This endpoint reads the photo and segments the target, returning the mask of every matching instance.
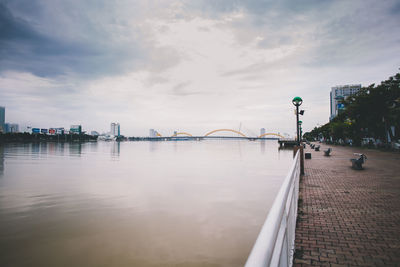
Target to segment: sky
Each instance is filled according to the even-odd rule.
[[[332,86],[348,84],[377,84],[398,72],[400,65],[400,0],[348,0],[258,1],[212,0],[162,1],[140,0],[135,1],[89,0],[0,0],[0,106],[6,106],[6,121],[20,124],[21,128],[28,126],[47,128],[81,124],[86,131],[109,132],[111,122],[120,122],[121,133],[127,136],[147,136],[151,127],[165,136],[172,135],[173,131],[202,135],[214,129],[225,128],[239,130],[250,136],[258,135],[262,127],[268,132],[295,135],[295,113],[291,100],[296,96],[302,97],[305,112],[302,118],[304,132],[329,121],[329,93]]]

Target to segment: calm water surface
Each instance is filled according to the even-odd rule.
[[[9,144],[0,146],[0,266],[243,266],[292,161],[292,151],[279,151],[277,141],[217,140],[204,141],[138,142],[105,142],[78,144],[43,143],[39,144]]]

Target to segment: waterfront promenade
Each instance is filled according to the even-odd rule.
[[[350,147],[332,146],[321,144],[321,152],[315,152],[308,145],[304,152],[312,152],[312,160],[305,160],[305,174],[302,178],[300,184],[298,219],[296,230],[295,252],[294,266],[400,266],[400,153],[388,152]],[[358,152],[366,154],[368,158],[364,166],[364,170],[357,171],[351,168],[350,158],[354,158],[353,154]],[[330,157],[325,157],[323,151],[331,146],[333,150]]]

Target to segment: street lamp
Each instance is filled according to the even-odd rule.
[[[299,121],[299,131],[300,135],[299,133],[300,139],[301,141],[302,139],[302,121]],[[301,110],[300,113],[301,115]]]
[[[297,106],[296,107],[296,120],[297,136],[297,145],[300,146],[300,141],[299,124],[299,106],[302,104],[303,100],[299,97],[294,97],[292,101],[293,105]]]

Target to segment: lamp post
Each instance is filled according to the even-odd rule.
[[[302,138],[302,121],[299,121],[299,135],[300,139],[299,139],[301,142]]]
[[[297,144],[299,147],[300,143],[300,139],[299,124],[299,107],[302,103],[303,101],[300,97],[296,97],[294,98],[293,98],[292,102],[296,107],[296,120],[297,136]]]

